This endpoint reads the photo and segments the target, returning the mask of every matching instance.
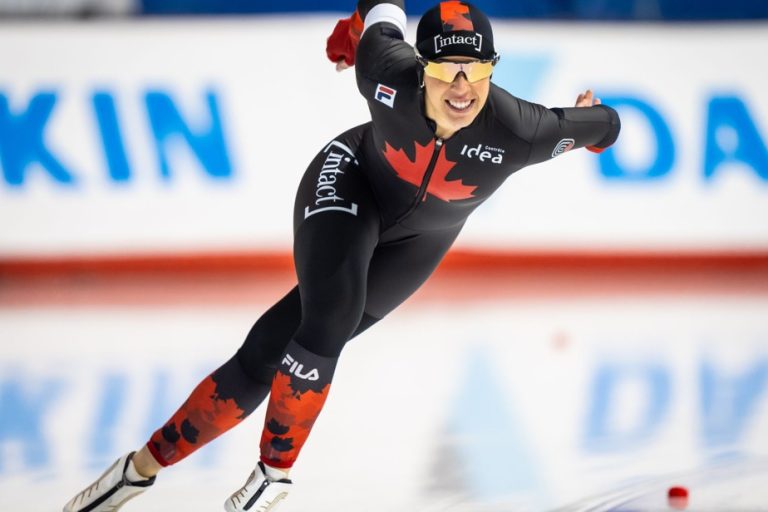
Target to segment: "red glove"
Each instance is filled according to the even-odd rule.
[[[356,50],[364,27],[363,22],[356,10],[350,18],[339,20],[330,36],[327,40],[326,53],[328,57],[332,62],[337,63],[343,60],[348,66],[354,66]]]

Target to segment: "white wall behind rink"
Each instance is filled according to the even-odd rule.
[[[235,20],[184,20],[81,24],[5,24],[0,32],[0,213],[0,257],[12,257],[284,249],[290,247],[292,203],[296,184],[312,156],[336,134],[369,118],[366,107],[356,88],[352,71],[338,75],[324,57],[324,43],[335,17],[255,18]],[[472,218],[459,244],[500,249],[716,251],[765,251],[768,247],[768,97],[768,71],[762,66],[768,47],[765,25],[645,26],[589,26],[517,24],[496,22],[496,46],[503,56],[493,80],[516,95],[552,106],[570,106],[579,92],[590,87],[620,110],[624,126],[620,143],[600,157],[581,150],[518,173]]]

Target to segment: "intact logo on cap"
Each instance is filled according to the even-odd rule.
[[[436,54],[441,52],[443,48],[454,45],[463,45],[472,46],[478,53],[482,52],[483,35],[478,33],[464,35],[460,34],[441,35],[439,34],[434,37],[434,51]]]
[[[378,101],[386,105],[391,108],[394,108],[394,103],[397,92],[396,90],[378,83],[375,93],[374,98]]]
[[[559,155],[572,149],[575,143],[575,140],[571,138],[565,138],[558,142],[553,151],[551,156],[554,158]]]

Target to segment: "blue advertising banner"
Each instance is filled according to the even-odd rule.
[[[761,0],[734,0],[727,2],[719,0],[699,0],[694,7],[689,0],[632,0],[619,2],[603,0],[548,0],[526,1],[486,0],[472,2],[492,17],[547,19],[610,20],[707,20],[730,19],[757,19],[768,18],[768,4]],[[321,2],[314,0],[165,0],[141,0],[141,11],[146,14],[183,14],[296,13],[328,12],[351,13],[356,7],[355,0],[333,0]],[[417,17],[437,3],[437,0],[409,0],[405,3],[407,14]]]

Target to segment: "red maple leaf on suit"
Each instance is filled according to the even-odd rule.
[[[427,145],[423,146],[415,141],[415,159],[411,160],[403,149],[395,150],[389,143],[385,143],[384,156],[395,171],[399,178],[420,188],[434,151],[435,141],[431,140]],[[441,147],[426,192],[446,202],[454,200],[467,199],[473,197],[473,193],[477,187],[464,185],[460,179],[450,181],[446,179],[448,172],[457,164],[446,159],[444,147]]]

